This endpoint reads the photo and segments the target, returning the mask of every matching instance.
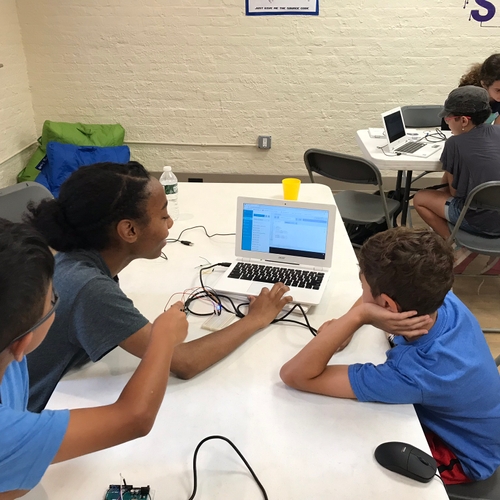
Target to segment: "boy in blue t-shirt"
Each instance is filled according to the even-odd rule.
[[[54,320],[59,297],[52,286],[54,258],[44,239],[30,226],[0,219],[0,479],[0,500],[8,500],[20,497],[37,484],[50,464],[104,449],[147,434],[151,428],[163,398],[167,383],[171,358],[175,345],[183,341],[187,333],[187,320],[180,301],[158,317],[153,326],[149,345],[137,369],[125,387],[116,403],[101,407],[74,410],[46,411],[35,413],[27,411],[29,383],[25,356],[40,345]],[[128,410],[133,406],[134,412]]]
[[[500,377],[480,327],[472,314],[450,290],[453,282],[453,253],[448,244],[434,232],[395,228],[374,236],[365,243],[359,255],[360,276],[363,290],[362,298],[343,316],[322,325],[317,336],[281,369],[281,378],[288,385],[300,390],[337,397],[397,404],[413,403],[444,481],[449,484],[485,479],[492,475],[500,464]],[[331,358],[363,324],[371,324],[394,334],[394,347],[387,352],[387,361],[382,364],[327,365]],[[423,323],[416,323],[420,316]]]

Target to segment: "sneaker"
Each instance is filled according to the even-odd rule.
[[[485,267],[481,270],[479,274],[484,275],[500,275],[500,257],[490,257],[489,261],[488,262]]]
[[[469,265],[478,255],[477,253],[474,253],[462,247],[455,252],[455,261],[453,270],[454,274],[458,275],[463,273]]]

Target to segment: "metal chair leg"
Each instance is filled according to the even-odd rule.
[[[410,204],[408,204],[407,215],[407,225],[409,228],[413,228],[411,211],[412,209],[412,205]]]
[[[500,329],[496,328],[482,328],[483,333],[500,333]]]

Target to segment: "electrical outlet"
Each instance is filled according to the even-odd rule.
[[[258,147],[261,149],[271,149],[271,136],[267,136],[261,135],[259,136],[258,137]]]

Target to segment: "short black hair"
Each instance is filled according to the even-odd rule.
[[[470,117],[473,124],[477,126],[483,123],[490,117],[492,111],[490,106],[487,110],[485,110],[470,114]]]
[[[149,194],[147,186],[151,176],[140,163],[132,161],[125,164],[111,163],[101,163],[82,167],[76,171],[62,184],[58,199],[44,200],[37,205],[28,207],[30,214],[27,219],[47,240],[50,246],[58,251],[69,251],[78,249],[101,251],[109,246],[112,230],[120,220],[130,219],[146,224],[149,220],[146,207]]]
[[[416,310],[419,316],[434,313],[443,303],[446,296],[452,286],[454,278],[453,272],[454,256],[450,245],[440,236],[430,230],[423,230],[398,227],[377,234],[369,238],[362,247],[359,256],[359,262],[360,270],[369,286],[373,297],[378,297],[383,293],[394,300],[400,307],[402,312]]]
[[[14,338],[29,330],[42,316],[47,292],[51,283],[54,271],[54,258],[45,240],[35,229],[24,223],[15,223],[0,218],[0,352],[6,349]]]

